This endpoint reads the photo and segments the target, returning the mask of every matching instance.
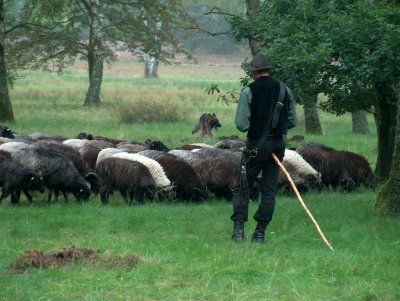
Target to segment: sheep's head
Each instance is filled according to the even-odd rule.
[[[81,181],[77,183],[75,190],[73,193],[77,201],[80,202],[84,201],[84,202],[88,201],[91,193],[91,190],[90,183],[86,181]]]
[[[167,186],[161,187],[158,191],[158,193],[161,198],[164,198],[168,200],[169,201],[173,201],[175,194],[175,189],[173,189],[177,186],[173,186],[172,184]]]
[[[82,132],[78,134],[76,138],[78,139],[82,139],[93,140],[93,135],[89,133],[83,132]]]
[[[88,172],[85,176],[86,182],[87,180],[90,184],[92,194],[93,193],[97,195],[99,192],[99,188],[98,179],[97,175],[93,172]]]
[[[156,140],[152,141],[148,139],[147,141],[146,139],[146,144],[148,144],[150,150],[155,150],[168,152],[170,149],[160,141]]]
[[[322,183],[321,174],[320,172],[316,172],[318,173],[308,175],[306,176],[306,180],[309,186],[313,188],[317,188],[320,192],[322,189]]]
[[[206,187],[193,187],[191,190],[191,196],[190,196],[192,200],[196,202],[200,202],[207,198],[208,196],[208,192]]]
[[[339,190],[348,192],[352,191],[355,187],[356,185],[354,180],[350,178],[345,178],[341,180],[339,184]]]
[[[3,137],[11,139],[14,139],[15,137],[10,129],[6,126],[0,125],[0,136]]]
[[[27,176],[27,189],[31,190],[38,191],[41,193],[44,193],[45,189],[45,185],[44,184],[43,179],[40,175],[33,172],[29,172]]]
[[[375,177],[372,171],[373,170],[367,170],[361,178],[363,183],[369,188],[373,189],[374,190],[376,188],[377,184],[376,178]]]

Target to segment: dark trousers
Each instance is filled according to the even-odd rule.
[[[263,145],[258,148],[257,156],[252,158],[246,165],[246,177],[248,188],[253,187],[254,182],[260,171],[262,171],[261,192],[261,198],[258,209],[253,218],[258,222],[268,224],[272,219],[275,207],[275,199],[277,188],[279,169],[279,167],[272,157],[273,152],[281,162],[284,156],[285,146],[282,136],[274,136],[267,138]],[[246,184],[243,178],[238,174],[238,179],[233,192],[233,213],[231,217],[233,221],[239,220],[248,221],[249,191],[245,186]],[[257,141],[249,140],[247,144],[250,149]]]

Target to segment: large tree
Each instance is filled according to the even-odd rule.
[[[323,134],[318,112],[318,94],[323,92],[325,83],[320,81],[322,67],[329,58],[330,51],[329,44],[320,38],[320,32],[316,30],[322,17],[319,13],[319,3],[310,1],[284,1],[272,0],[263,2],[257,15],[247,19],[238,17],[231,19],[232,29],[237,40],[248,37],[250,32],[252,37],[256,37],[261,48],[267,55],[273,63],[275,76],[284,81],[294,92],[297,102],[304,105],[306,132],[310,134]]]
[[[400,17],[400,7],[385,1],[369,1],[365,0],[351,1],[330,1],[326,12],[326,21],[324,29],[326,35],[325,39],[329,39],[334,50],[331,64],[327,65],[325,81],[330,82],[330,87],[326,92],[329,100],[324,104],[325,109],[338,114],[360,110],[368,110],[374,113],[378,136],[378,154],[375,173],[379,179],[387,179],[391,165],[395,139],[396,117],[398,97],[395,92],[394,87],[398,82],[400,74],[400,29],[398,25]]]
[[[168,60],[174,52],[181,50],[179,44],[175,38],[174,29],[185,21],[185,15],[180,0],[168,0],[162,1],[148,0],[144,1],[136,0],[76,0],[72,1],[64,0],[26,0],[18,13],[26,20],[25,26],[19,28],[19,32],[10,46],[10,61],[15,61],[19,63],[19,68],[39,68],[61,70],[65,66],[71,63],[77,58],[84,57],[88,63],[88,69],[89,87],[85,99],[84,105],[100,105],[100,92],[103,74],[103,62],[111,62],[117,58],[116,54],[118,49],[123,48],[131,51],[156,55],[158,59]],[[156,34],[163,47],[154,45],[154,31],[144,21],[160,18],[162,23],[162,29]]]
[[[352,119],[352,129],[353,133],[363,134],[367,134],[370,133],[370,129],[368,123],[367,115],[366,111],[360,110],[351,113]]]
[[[5,58],[5,51],[6,45],[5,47],[7,31],[6,24],[6,13],[5,9],[6,9],[5,5],[4,0],[0,0],[0,121],[13,121],[14,119],[13,111],[9,95],[7,70]]]
[[[251,51],[253,57],[254,56],[261,51],[262,39],[258,32],[258,31],[253,28],[248,32],[247,33],[247,37]],[[261,6],[260,0],[246,0],[246,14],[247,20],[251,23],[256,19],[259,17]]]
[[[387,181],[382,187],[378,194],[375,205],[375,213],[379,215],[390,216],[400,216],[400,100],[397,104],[397,121],[395,143],[394,152],[394,156],[392,161],[392,165],[389,177]]]
[[[89,87],[86,95],[84,104],[88,106],[97,105],[100,103],[100,92],[103,75],[103,53],[102,49],[105,42],[103,39],[103,15],[100,10],[100,5],[99,0],[82,0],[83,3],[89,15],[90,32],[87,46],[89,66]]]
[[[231,18],[232,28],[238,38],[246,37],[247,33],[257,28],[257,34],[263,36],[262,47],[277,67],[275,71],[291,87],[300,98],[301,102],[312,112],[316,112],[316,101],[318,93],[325,93],[329,99],[321,105],[324,109],[339,115],[348,112],[352,113],[361,110],[366,110],[374,113],[378,136],[378,155],[375,173],[379,179],[386,179],[389,174],[394,146],[397,104],[398,98],[394,92],[394,86],[398,81],[400,74],[400,27],[398,26],[400,17],[400,6],[391,1],[377,0],[354,0],[350,1],[338,0],[327,1],[321,0],[305,0],[285,1],[272,0],[263,2],[259,16],[251,21],[244,18]]]

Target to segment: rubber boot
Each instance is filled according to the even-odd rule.
[[[232,236],[232,240],[236,242],[243,242],[244,240],[244,221],[242,220],[238,220],[234,221],[234,226]]]
[[[258,222],[258,223],[253,234],[251,242],[261,243],[265,243],[264,236],[265,236],[265,232],[267,224],[265,223]]]

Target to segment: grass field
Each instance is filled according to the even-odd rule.
[[[205,204],[155,203],[128,207],[116,193],[108,206],[101,205],[98,197],[92,197],[88,203],[79,205],[72,201],[47,205],[46,195],[37,195],[33,205],[28,205],[25,198],[17,208],[4,201],[0,207],[0,300],[366,300],[400,300],[400,220],[373,216],[373,209],[376,193],[363,188],[348,194],[332,192],[312,193],[302,196],[336,251],[331,252],[322,242],[311,222],[295,197],[285,197],[279,193],[274,218],[267,230],[267,245],[249,243],[237,244],[230,241],[232,225],[230,219],[231,203],[210,198]],[[242,75],[237,65],[205,65],[161,66],[159,79],[142,79],[142,65],[125,61],[116,64],[105,72],[102,94],[102,106],[98,108],[82,107],[87,85],[86,69],[83,63],[69,69],[62,76],[38,72],[25,72],[11,93],[17,122],[8,125],[12,130],[26,134],[41,132],[72,137],[84,131],[98,135],[143,141],[149,138],[161,140],[171,148],[185,143],[198,142],[214,143],[222,135],[243,135],[236,130],[233,123],[235,105],[216,102],[216,96],[207,95],[204,91],[212,81],[227,91],[237,86],[237,78]],[[12,263],[27,250],[37,249],[46,252],[71,245],[99,250],[101,254],[117,256],[134,253],[140,257],[140,263],[136,268],[95,266],[88,263],[76,263],[71,266],[29,270],[23,273],[14,273],[11,268]],[[353,151],[366,156],[374,168],[376,157],[376,136],[373,118],[369,119],[372,132],[369,136],[352,134],[350,116],[338,117],[321,112],[324,136],[306,136],[306,140],[322,143],[340,149]],[[185,114],[178,122],[121,123],[118,116],[119,108],[123,105],[148,102],[154,100],[171,103]],[[202,140],[190,132],[202,112],[216,112],[222,124],[221,131],[215,134],[215,138]],[[304,134],[302,109],[298,107],[299,126],[289,134]],[[255,225],[251,219],[246,225],[247,242]],[[253,202],[249,208],[252,215],[257,208]]]

